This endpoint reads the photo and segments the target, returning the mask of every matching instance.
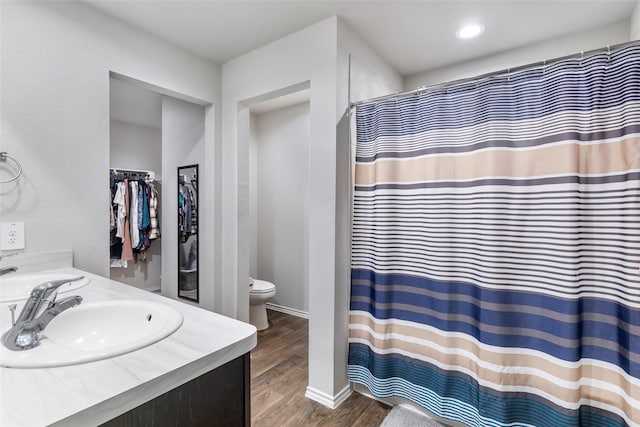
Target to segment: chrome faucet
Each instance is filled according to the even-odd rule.
[[[12,266],[8,266],[6,267],[0,267],[0,276],[2,276],[9,273],[16,272],[18,269],[18,267]]]
[[[83,279],[84,275],[70,279],[65,279],[54,281],[44,283],[33,288],[17,320],[10,330],[3,334],[1,338],[2,344],[9,349],[15,351],[27,350],[36,347],[41,343],[38,334],[43,331],[52,319],[64,311],[81,303],[83,299],[79,296],[72,296],[56,301],[57,292],[59,287],[67,283]]]
[[[16,272],[18,269],[18,267],[14,266],[8,266],[6,267],[0,267],[0,276],[2,276],[9,273]],[[8,255],[0,255],[0,262],[4,257],[16,255],[15,254],[12,254]]]

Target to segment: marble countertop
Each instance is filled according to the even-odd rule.
[[[91,284],[63,295],[81,295],[85,302],[128,299],[149,300],[163,303],[179,310],[184,317],[183,325],[166,339],[136,351],[109,359],[71,366],[41,369],[22,369],[0,368],[0,427],[53,425],[60,426],[96,425],[105,422],[248,352],[255,347],[257,340],[256,330],[254,326],[177,301],[73,268],[50,270],[50,272],[84,275],[91,279]],[[10,322],[9,303],[0,303],[1,324],[6,325]],[[18,302],[18,313],[21,309],[23,302]]]

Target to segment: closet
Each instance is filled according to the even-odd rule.
[[[199,243],[198,236],[205,215],[197,217],[202,208],[201,198],[208,196],[206,183],[197,176],[207,172],[202,162],[205,157],[205,106],[166,95],[167,90],[115,74],[110,79],[110,185],[109,192],[111,211],[109,250],[110,278],[143,289],[160,293],[170,298],[184,298],[199,305],[199,287],[198,248],[207,246],[207,242]],[[126,187],[127,216],[134,220],[129,223],[130,242],[119,236],[117,219],[123,195],[117,192]]]
[[[160,238],[160,231],[158,218],[159,206],[159,195],[154,182],[155,173],[151,171],[125,170],[111,168],[110,173],[110,256],[112,268],[127,268],[130,262],[147,261],[152,242]]]
[[[162,172],[162,95],[128,82],[110,78],[110,164],[109,177],[111,205],[110,222],[110,278],[148,291],[161,291],[162,273],[162,249],[161,238],[163,231],[161,214]],[[127,238],[125,238],[123,219],[118,217],[119,213],[127,218]]]

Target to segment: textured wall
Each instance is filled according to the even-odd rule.
[[[208,222],[207,210],[202,208],[206,199],[210,197],[211,188],[203,177],[208,167],[202,160],[205,156],[205,108],[195,104],[164,95],[162,102],[162,165],[163,175],[161,216],[163,221],[162,251],[163,255],[162,272],[162,295],[176,299],[178,292],[178,247],[179,243],[177,231],[178,224],[177,207],[178,190],[177,181],[177,167],[198,164],[198,244],[199,287],[201,303],[208,307],[207,290],[213,288],[213,278],[207,274],[206,266],[212,264],[206,249],[206,239],[202,231],[202,224]]]
[[[66,248],[73,249],[75,266],[108,277],[109,271],[108,219],[109,119],[109,72],[113,71],[182,94],[208,102],[216,102],[220,94],[220,66],[167,44],[79,2],[2,2],[1,29],[1,71],[2,83],[0,97],[1,116],[0,137],[2,148],[19,159],[24,167],[23,177],[14,184],[2,184],[0,205],[1,221],[23,221],[26,228],[26,250],[30,252]]]
[[[271,281],[276,284],[276,295],[271,301],[276,304],[308,313],[308,246],[309,190],[308,186],[310,126],[309,119],[309,103],[303,103],[256,116],[257,126],[257,168],[250,173],[257,173],[256,187],[252,187],[250,193],[257,192],[257,274],[255,278]]]

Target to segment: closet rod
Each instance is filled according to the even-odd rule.
[[[112,168],[109,170],[116,174],[122,173],[127,174],[135,174],[139,175],[144,174],[152,181],[156,181],[156,175],[155,171],[148,170],[134,169]]]
[[[398,97],[407,96],[416,93],[438,89],[446,88],[452,86],[467,83],[475,82],[500,75],[504,75],[540,66],[545,66],[565,60],[575,58],[583,59],[588,55],[605,52],[612,53],[623,48],[640,44],[639,40],[632,41],[604,47],[578,53],[541,61],[511,68],[504,69],[480,75],[475,77],[463,78],[442,83],[419,87],[415,89],[381,96],[350,103],[350,108],[363,104]]]
[[[149,170],[135,169],[115,168],[110,168],[110,170],[116,173],[122,172],[125,173],[156,173],[153,171]]]

